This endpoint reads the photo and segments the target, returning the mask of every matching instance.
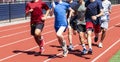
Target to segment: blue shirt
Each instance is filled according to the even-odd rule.
[[[91,21],[95,24],[100,24],[101,23],[100,18],[99,16],[96,21],[92,20],[91,17],[92,16],[94,16],[100,13],[100,9],[103,9],[102,4],[102,2],[97,0],[93,1],[95,2],[90,2],[89,0],[85,3],[86,9],[87,7],[85,17],[86,21]]]
[[[67,20],[66,13],[70,7],[70,5],[68,3],[62,2],[61,3],[55,2],[54,12],[55,18],[55,27],[63,26],[67,26],[68,25]]]

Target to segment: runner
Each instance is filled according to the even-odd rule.
[[[83,48],[82,52],[80,53],[83,54],[87,54],[88,51],[87,50],[85,45],[86,33],[86,29],[85,16],[86,9],[84,0],[78,0],[78,4],[75,6],[77,11],[74,12],[77,12],[77,22],[76,29],[79,35],[79,39]]]
[[[68,49],[69,51],[74,50],[74,48],[72,42],[72,31],[73,29],[74,34],[76,29],[75,28],[75,23],[76,25],[75,20],[76,16],[75,13],[74,13],[71,18],[70,21],[70,25],[68,25],[68,35],[69,45]],[[79,3],[76,2],[73,2],[73,0],[68,0],[67,3],[69,3],[72,9],[75,10],[75,6]],[[67,16],[68,18],[69,15],[69,10]]]
[[[102,21],[101,28],[102,33],[100,41],[98,47],[101,48],[104,46],[102,44],[104,39],[106,35],[106,32],[108,28],[108,24],[110,19],[109,20],[109,15],[111,12],[111,2],[108,0],[102,0],[102,3],[104,14],[101,18]]]
[[[87,36],[88,45],[89,47],[88,54],[92,54],[93,50],[92,52],[92,32],[94,29],[95,36],[94,40],[95,42],[98,41],[98,38],[100,30],[100,26],[101,22],[100,18],[103,14],[103,9],[101,1],[97,0],[88,0],[85,5],[87,9],[86,8],[85,20],[86,18],[86,22]]]
[[[44,41],[42,35],[41,35],[43,27],[44,27],[44,23],[46,19],[48,14],[49,14],[49,7],[45,4],[47,3],[45,3],[40,0],[32,0],[31,2],[27,3],[26,8],[25,12],[26,10],[26,17],[30,12],[31,16],[31,22],[30,20],[31,29],[31,35],[33,35],[35,40],[38,45],[40,49],[40,50],[37,55],[41,54],[42,52],[43,54],[44,48],[43,49]],[[47,10],[46,14],[44,16],[42,10],[43,9]]]
[[[63,36],[63,31],[64,33],[68,25],[67,20],[66,14],[67,10],[70,10],[70,16],[67,18],[70,19],[71,15],[71,14],[73,11],[68,3],[63,2],[62,0],[57,0],[55,3],[54,0],[52,2],[51,14],[51,16],[54,10],[55,20],[55,22],[54,27],[56,31],[56,33],[59,43],[62,47],[63,51],[63,56],[66,57],[68,53],[66,42]],[[68,21],[69,23],[69,20]]]

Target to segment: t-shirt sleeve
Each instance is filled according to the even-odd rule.
[[[111,7],[111,2],[109,2],[109,6],[108,9],[111,10],[112,6]]]
[[[71,5],[67,3],[66,6],[66,7],[68,11],[71,7],[69,6]]]
[[[25,8],[25,13],[28,13],[30,9],[29,3],[28,2]]]
[[[99,9],[103,9],[102,2],[100,1],[98,1],[98,7]]]
[[[47,4],[43,2],[42,5],[42,9],[48,10],[49,8]]]

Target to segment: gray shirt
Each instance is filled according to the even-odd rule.
[[[78,14],[77,19],[78,24],[82,24],[85,25],[86,24],[85,19],[85,12],[86,10],[85,3],[81,4],[78,3],[77,7],[76,5],[77,16]]]

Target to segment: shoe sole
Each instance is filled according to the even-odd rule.
[[[68,53],[68,50],[64,55],[63,53],[63,57],[66,57]]]
[[[88,54],[92,54],[92,51],[88,51]]]

